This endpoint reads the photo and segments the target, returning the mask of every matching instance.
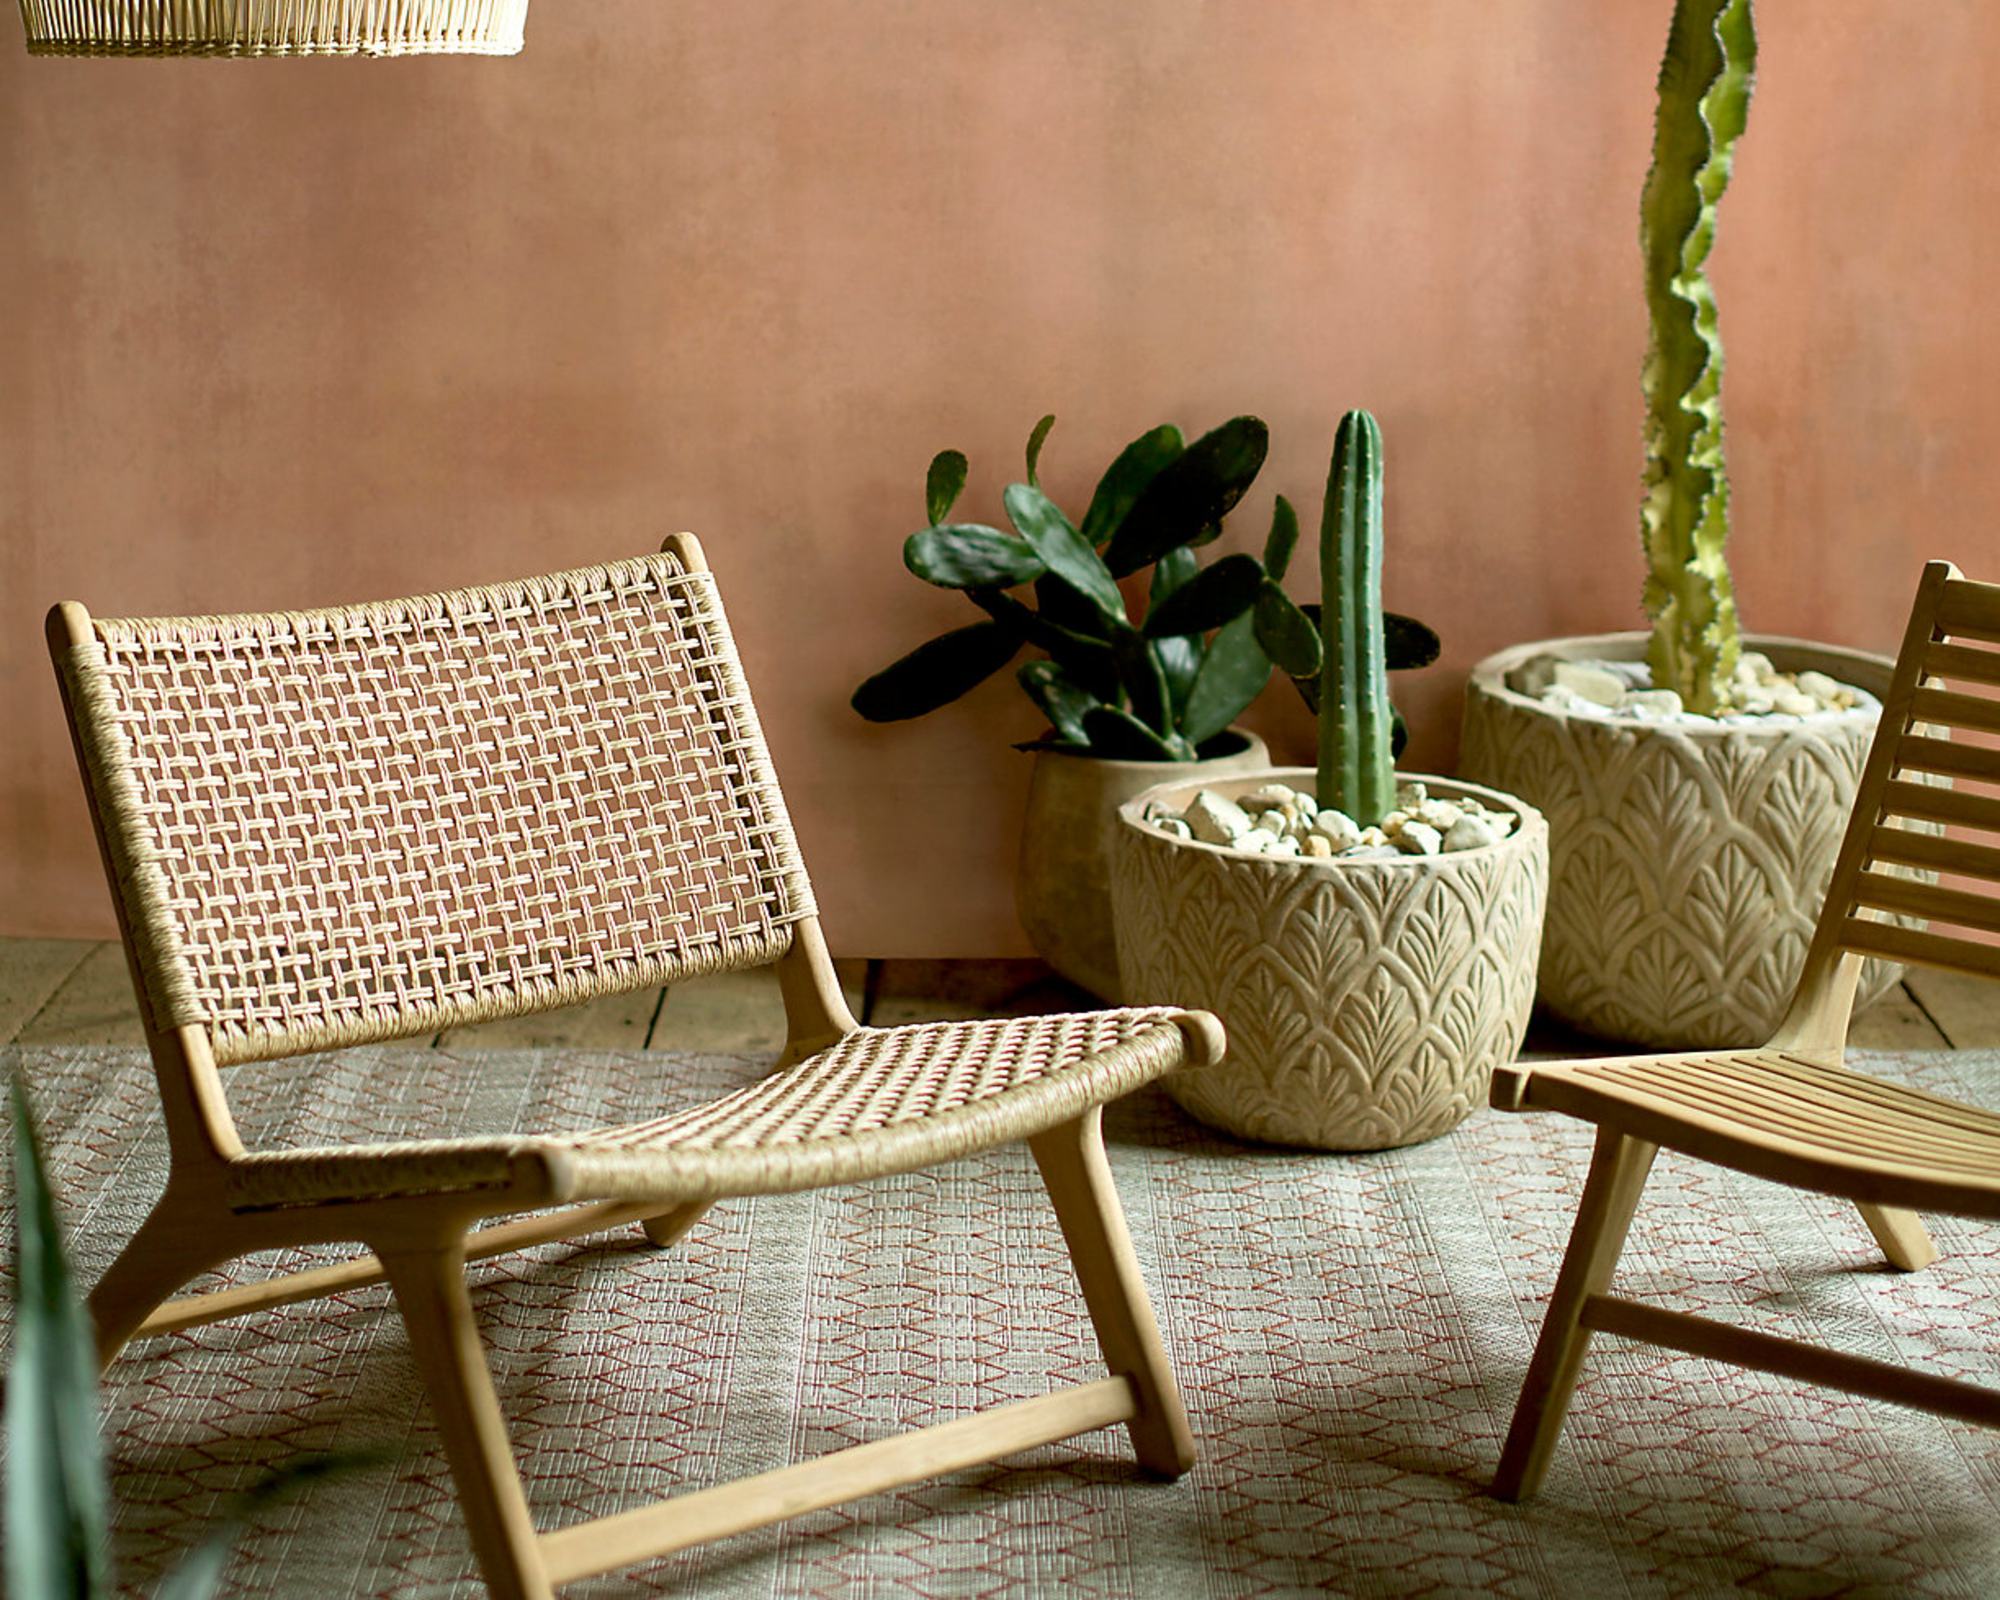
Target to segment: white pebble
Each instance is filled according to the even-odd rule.
[[[1329,858],[1335,853],[1333,845],[1325,835],[1315,832],[1307,835],[1301,843],[1301,851],[1304,856],[1315,858]]]
[[[1592,703],[1608,708],[1616,708],[1622,703],[1627,691],[1626,684],[1617,674],[1603,667],[1566,661],[1556,664],[1554,678],[1555,686]]]
[[[1670,689],[1649,689],[1629,693],[1621,708],[1643,718],[1663,718],[1677,716],[1683,712],[1684,704],[1677,691]]]
[[[1361,840],[1361,830],[1353,818],[1338,809],[1328,808],[1319,812],[1311,825],[1310,834],[1324,837],[1335,851],[1348,848]]]
[[[1241,797],[1239,803],[1249,812],[1256,813],[1283,808],[1297,804],[1299,798],[1297,791],[1282,783],[1271,783],[1263,786]]]
[[[1440,853],[1442,846],[1442,837],[1437,829],[1426,824],[1412,820],[1405,823],[1395,835],[1394,840],[1399,849],[1409,854],[1434,855]]]
[[[1188,839],[1193,837],[1191,827],[1179,816],[1167,816],[1155,820],[1153,825],[1161,831],[1177,838]]]
[[[1442,847],[1445,852],[1456,852],[1486,847],[1498,843],[1501,836],[1486,818],[1465,815],[1443,837]]]
[[[1247,814],[1232,801],[1212,791],[1202,790],[1196,795],[1184,814],[1184,819],[1196,839],[1212,844],[1227,845],[1251,830],[1252,824]]]
[[[1460,806],[1452,802],[1439,799],[1423,801],[1414,808],[1412,814],[1415,820],[1444,834],[1457,824],[1463,814]]]
[[[1234,848],[1245,851],[1262,854],[1277,842],[1277,836],[1262,828],[1253,827],[1231,841]]]

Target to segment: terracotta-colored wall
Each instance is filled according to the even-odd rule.
[[[1639,310],[1634,208],[1648,148],[1651,80],[1669,6],[1580,0],[849,0],[537,1],[525,56],[507,62],[111,63],[29,61],[9,20],[0,41],[0,932],[103,933],[110,923],[42,650],[41,611],[72,594],[104,613],[286,607],[450,586],[644,551],[675,527],[702,532],[722,576],[838,950],[969,955],[1021,949],[1009,884],[1032,713],[1004,681],[919,724],[867,728],[844,705],[863,673],[966,614],[962,601],[909,580],[897,560],[931,451],[954,443],[974,458],[971,512],[991,517],[1033,417],[1059,413],[1043,476],[1072,505],[1125,437],[1166,418],[1194,430],[1246,409],[1271,420],[1273,458],[1234,539],[1254,538],[1277,488],[1314,504],[1338,412],[1371,405],[1389,438],[1390,603],[1435,620],[1449,642],[1445,664],[1405,688],[1424,764],[1448,762],[1467,662],[1518,638],[1625,625],[1635,616]],[[1754,626],[1886,648],[1924,555],[2000,572],[2000,329],[1988,296],[2000,239],[2000,7],[1954,0],[1908,10],[1855,0],[1762,0],[1763,75],[1720,246],[1743,608]],[[1258,712],[1285,756],[1305,751],[1304,716],[1277,693]]]

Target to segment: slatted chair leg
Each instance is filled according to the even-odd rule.
[[[1127,1425],[1137,1460],[1148,1473],[1171,1480],[1190,1469],[1196,1456],[1192,1433],[1137,1263],[1102,1143],[1100,1109],[1094,1108],[1083,1116],[1030,1139],[1029,1143],[1056,1211],[1108,1369],[1132,1384],[1138,1410]]]
[[[1494,1495],[1509,1502],[1527,1499],[1537,1491],[1547,1471],[1580,1372],[1590,1334],[1579,1322],[1586,1299],[1607,1289],[1658,1147],[1600,1126],[1590,1171],[1571,1237],[1509,1431],[1493,1487]]]
[[[377,1249],[392,1286],[442,1436],[474,1552],[490,1593],[498,1600],[549,1600],[553,1593],[477,1330],[466,1285],[463,1241],[444,1248],[415,1252]]]
[[[226,1227],[209,1217],[191,1218],[186,1211],[163,1200],[153,1210],[93,1289],[86,1304],[94,1326],[100,1374],[112,1362],[155,1310],[188,1282],[232,1258]]]
[[[1857,1208],[1891,1266],[1906,1272],[1922,1270],[1938,1258],[1938,1250],[1918,1215],[1910,1210],[1859,1203]]]

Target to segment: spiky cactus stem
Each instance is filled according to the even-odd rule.
[[[1318,718],[1318,796],[1321,804],[1344,811],[1364,827],[1376,825],[1395,803],[1392,745],[1393,715],[1388,697],[1382,612],[1382,443],[1379,427],[1367,411],[1349,411],[1339,426],[1327,484],[1321,529],[1321,667]]]
[[[1714,242],[1718,205],[1731,175],[1735,142],[1745,129],[1754,76],[1756,45],[1751,0],[1678,0],[1659,77],[1653,162],[1642,198],[1641,231],[1652,338],[1642,377],[1647,405],[1642,535],[1648,563],[1644,606],[1655,623],[1649,657],[1655,686],[1677,689],[1689,710],[1712,714],[1728,707],[1738,652],[1738,622],[1724,547],[1729,523],[1721,401],[1723,361],[1715,301],[1703,267]]]

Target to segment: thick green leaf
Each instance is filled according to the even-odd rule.
[[[945,450],[938,453],[933,459],[928,470],[926,484],[926,502],[928,519],[933,526],[941,524],[963,490],[967,479],[968,463],[964,454],[954,450]]]
[[[1173,728],[1172,696],[1161,661],[1144,638],[1128,630],[1118,636],[1113,647],[1118,664],[1120,680],[1125,689],[1132,714],[1163,736],[1170,736]]]
[[[1050,619],[1046,606],[1040,613],[1000,590],[974,590],[968,596],[997,620],[1051,656],[1077,685],[1104,701],[1117,703],[1122,695],[1117,665],[1108,641],[1082,634]],[[1079,605],[1085,604],[1064,585],[1057,585]],[[1101,624],[1101,619],[1093,606],[1088,613]]]
[[[1280,669],[1294,677],[1317,673],[1321,666],[1322,642],[1316,625],[1272,580],[1264,579],[1255,597],[1253,621],[1258,642],[1265,653]]]
[[[1441,640],[1434,630],[1419,620],[1401,614],[1385,611],[1383,615],[1385,643],[1385,666],[1392,671],[1419,669],[1433,664],[1441,654]]]
[[[91,1326],[75,1290],[63,1251],[59,1224],[24,1085],[17,1072],[11,1089],[14,1190],[16,1198],[14,1324],[6,1384],[5,1570],[9,1594],[22,1597],[81,1597],[107,1592],[108,1580],[106,1481],[97,1425],[95,1346]]]
[[[1012,660],[1024,638],[1018,628],[992,620],[958,629],[926,643],[859,685],[850,700],[854,709],[870,722],[902,721],[925,714],[959,697]]]
[[[1414,670],[1434,664],[1441,652],[1441,642],[1435,631],[1416,619],[1397,613],[1384,611],[1383,616],[1385,667],[1392,671]],[[1315,630],[1319,628],[1321,609],[1319,602],[1309,602],[1299,608]]]
[[[1265,580],[1263,568],[1254,557],[1236,553],[1205,569],[1150,608],[1144,627],[1147,636],[1153,638],[1205,633],[1228,624],[1255,604]]]
[[[1154,428],[1125,447],[1100,479],[1080,531],[1096,547],[1112,537],[1137,499],[1158,474],[1184,453],[1185,445],[1179,429],[1169,424]]]
[[[1184,546],[1168,552],[1154,565],[1149,587],[1149,612],[1186,583],[1196,576],[1200,569],[1199,557],[1191,547]]]
[[[1038,421],[1031,433],[1025,451],[1027,479],[1031,485],[1038,485],[1037,473],[1039,457],[1046,439],[1056,420],[1054,414],[1046,414]]]
[[[1058,626],[1091,638],[1108,642],[1114,626],[1097,605],[1065,580],[1052,574],[1046,574],[1035,583],[1036,600],[1042,616]]]
[[[1276,496],[1272,525],[1267,539],[1263,560],[1264,568],[1273,581],[1282,581],[1299,538],[1299,523],[1295,509],[1283,494]]]
[[[1205,530],[1221,521],[1246,492],[1262,467],[1268,447],[1268,430],[1260,418],[1237,417],[1195,441],[1147,484],[1111,537],[1104,559],[1114,575],[1122,576],[1149,564],[1176,546],[1198,541]]]
[[[1199,746],[1223,731],[1254,701],[1270,678],[1272,665],[1255,637],[1253,617],[1247,612],[1216,633],[1186,701],[1180,732],[1189,745]]]
[[[1206,653],[1206,642],[1198,636],[1170,636],[1149,641],[1149,646],[1168,689],[1170,708],[1169,724],[1177,727],[1184,712],[1189,694]]]
[[[909,570],[924,581],[943,587],[960,588],[1008,587],[1037,579],[1047,570],[1032,546],[1014,535],[980,524],[947,524],[928,528],[911,535],[904,544],[904,563]]]
[[[1047,496],[1031,484],[1008,485],[1003,501],[1014,525],[1053,574],[1087,597],[1113,624],[1128,625],[1123,598],[1104,561]]]
[[[1089,711],[1103,702],[1075,683],[1055,661],[1040,660],[1025,663],[1017,670],[1017,681],[1066,742],[1081,744],[1088,743],[1083,721]]]
[[[1144,760],[1184,760],[1192,758],[1192,750],[1176,735],[1162,735],[1126,711],[1113,707],[1099,705],[1085,717],[1085,728],[1093,754],[1109,759]]]

